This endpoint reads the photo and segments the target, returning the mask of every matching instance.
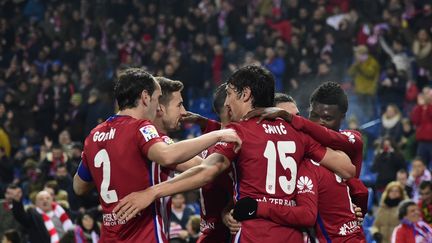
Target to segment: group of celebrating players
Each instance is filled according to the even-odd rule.
[[[214,109],[220,118],[220,123],[188,112],[184,108],[181,95],[183,86],[181,82],[153,76],[139,68],[130,68],[122,72],[115,84],[114,91],[119,108],[119,112],[94,128],[85,140],[82,161],[74,178],[74,191],[81,196],[96,186],[103,211],[101,242],[168,242],[170,206],[170,195],[195,189],[201,188],[201,235],[198,242],[303,242],[306,234],[310,241],[329,242],[365,242],[359,210],[366,212],[368,194],[367,189],[358,178],[361,170],[363,145],[358,131],[339,130],[348,107],[347,96],[336,82],[327,82],[320,85],[311,95],[309,120],[298,116],[298,110],[292,98],[283,94],[275,94],[274,78],[268,70],[259,66],[247,66],[237,70],[216,91],[214,98]],[[203,125],[203,136],[174,143],[167,133],[180,129],[180,123],[185,120],[195,121]]]

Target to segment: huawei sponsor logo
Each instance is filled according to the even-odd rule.
[[[299,190],[298,193],[310,193],[314,194],[313,190],[312,192],[313,186],[312,180],[308,177],[306,176],[302,176],[298,179],[297,184],[297,189]]]

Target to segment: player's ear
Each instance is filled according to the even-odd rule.
[[[157,115],[158,117],[162,117],[165,113],[166,112],[166,108],[165,105],[161,104],[159,104],[159,109],[157,111]]]
[[[242,97],[241,97],[244,102],[246,102],[250,100],[251,98],[251,91],[249,87],[247,87],[243,89],[242,93]]]
[[[147,90],[143,90],[141,94],[140,100],[143,104],[143,105],[147,106],[149,103],[151,97],[150,96]]]

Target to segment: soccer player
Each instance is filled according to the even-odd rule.
[[[243,142],[241,150],[235,151],[233,143],[219,143],[212,154],[204,160],[202,164],[190,169],[171,180],[157,185],[140,192],[133,193],[122,199],[113,211],[122,219],[130,220],[141,210],[146,207],[157,198],[200,187],[211,181],[231,165],[230,161],[234,161],[234,177],[236,185],[234,193],[236,200],[248,196],[255,199],[289,207],[294,205],[294,197],[297,169],[304,156],[309,157],[336,171],[345,177],[355,176],[355,168],[345,153],[323,147],[308,136],[296,130],[283,120],[265,121],[261,124],[257,124],[255,118],[248,121],[239,121],[245,114],[258,107],[268,107],[273,106],[274,96],[274,78],[268,70],[258,66],[246,66],[233,73],[227,83],[227,97],[225,103],[232,120],[241,122],[231,124],[227,126],[236,130]],[[269,220],[257,219],[245,221],[236,237],[237,242],[241,236],[242,242],[298,242],[302,240],[302,234],[297,229],[277,224]]]
[[[223,172],[213,181],[203,186],[200,191],[201,193],[201,225],[200,229],[202,234],[200,236],[197,242],[200,243],[225,243],[229,241],[230,237],[230,231],[224,224],[222,220],[221,213],[227,205],[231,199],[233,194],[233,182],[232,177],[233,175],[231,167]],[[225,127],[230,121],[230,117],[227,109],[224,105],[226,97],[226,84],[224,83],[218,87],[214,95],[213,104],[213,109],[220,119],[222,127]],[[214,152],[215,147],[213,146],[203,152],[202,156],[204,159]],[[208,129],[213,126],[207,126]]]
[[[358,223],[351,201],[350,190],[346,182],[334,173],[312,161],[305,163],[304,169],[300,168],[297,184],[297,195],[296,199],[300,209],[292,210],[286,210],[281,207],[274,207],[260,203],[256,204],[251,200],[245,198],[236,205],[234,215],[241,219],[248,218],[243,212],[257,209],[257,217],[269,218],[281,224],[289,224],[296,221],[301,215],[301,207],[308,203],[318,201],[318,223],[315,228],[320,242],[343,242],[350,241],[361,242],[365,240],[361,227]],[[279,115],[283,116],[297,128],[309,134],[324,145],[344,151],[350,156],[354,164],[360,169],[362,160],[362,147],[361,136],[355,131],[338,131],[347,110],[348,104],[346,94],[336,82],[326,82],[315,90],[311,97],[310,121],[300,117],[290,115],[281,110],[270,115],[270,112],[261,117],[266,118],[273,118]],[[353,183],[357,192],[364,192],[363,197],[367,202],[367,190],[359,179],[350,180],[359,180]],[[255,114],[250,113],[251,117]]]
[[[76,194],[81,195],[87,192],[95,185],[100,195],[100,202],[103,209],[103,220],[101,236],[101,241],[106,242],[167,242],[162,232],[161,217],[154,212],[152,206],[146,209],[137,217],[127,222],[116,217],[112,211],[119,199],[134,191],[146,189],[153,184],[154,169],[151,165],[152,160],[164,166],[172,166],[190,159],[200,152],[218,141],[242,143],[232,129],[221,130],[209,133],[198,138],[183,141],[175,144],[167,145],[162,139],[151,121],[155,118],[161,94],[161,88],[152,75],[138,68],[131,68],[124,71],[120,76],[114,87],[114,92],[120,110],[118,114],[111,117],[93,129],[85,141],[82,161],[74,178],[73,188]]]

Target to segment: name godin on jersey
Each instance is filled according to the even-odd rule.
[[[276,125],[262,124],[263,129],[264,127],[264,132],[268,134],[273,134],[286,135],[287,133],[287,132],[284,125],[281,123],[278,125]]]
[[[340,133],[346,136],[347,136],[349,142],[353,144],[354,144],[356,140],[355,141],[355,137],[353,133],[348,131],[344,131]]]
[[[93,142],[100,142],[108,140],[114,139],[115,134],[116,130],[115,128],[111,128],[109,132],[100,132],[98,131],[94,133],[93,138]]]
[[[311,179],[306,176],[302,176],[298,179],[297,183],[298,193],[310,193],[314,194],[313,190],[312,192],[313,186],[313,184]]]
[[[147,142],[154,138],[159,137],[159,135],[156,129],[153,125],[147,125],[143,127],[142,127],[139,129],[143,136],[146,142]]]
[[[359,224],[357,220],[352,220],[354,221],[351,221],[342,225],[339,230],[339,235],[346,236],[348,234],[354,233],[356,230],[360,228]]]

